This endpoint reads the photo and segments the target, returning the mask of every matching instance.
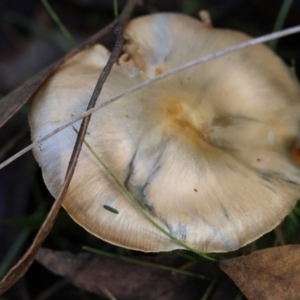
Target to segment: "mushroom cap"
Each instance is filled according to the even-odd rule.
[[[300,195],[300,160],[299,139],[300,93],[298,84],[278,57],[262,44],[234,52],[170,76],[123,98],[94,113],[85,139],[150,216],[167,231],[190,246],[205,252],[223,252],[237,249],[273,229],[292,209]],[[119,63],[114,66],[98,100],[98,104],[137,84],[191,60],[250,39],[244,34],[229,30],[207,28],[200,22],[187,16],[176,14],[156,14],[135,19],[126,28],[125,35],[127,42]],[[88,149],[83,146],[76,169],[63,205],[72,218],[91,233],[111,243],[128,248],[150,252],[173,250],[181,247],[157,229],[135,209]],[[108,59],[109,53],[102,45],[95,45],[67,61],[41,88],[36,95],[30,113],[30,122],[33,141],[45,135],[75,116],[85,111],[99,75]],[[42,169],[45,182],[53,196],[57,196],[62,186],[70,157],[77,135],[70,126],[34,148],[34,154]],[[103,208],[104,204],[120,211],[115,214]],[[79,129],[80,121],[73,125]]]

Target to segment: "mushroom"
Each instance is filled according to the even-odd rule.
[[[175,74],[129,95],[94,113],[89,126],[86,140],[147,213],[165,230],[188,245],[204,252],[223,252],[237,249],[273,229],[292,209],[300,195],[300,153],[299,140],[300,90],[296,81],[279,58],[263,45],[256,45],[224,56]],[[171,13],[162,13],[133,19],[125,30],[126,46],[118,64],[114,66],[98,100],[98,104],[137,84],[189,61],[235,44],[247,41],[250,37],[242,33],[230,30],[210,28],[190,17]],[[174,250],[181,247],[151,224],[136,210],[87,148],[83,146],[75,173],[64,201],[63,206],[74,220],[95,236],[116,245],[147,252]],[[108,59],[109,53],[102,45],[95,45],[71,58],[43,85],[36,95],[30,113],[30,123],[33,141],[38,139],[85,110],[100,72]],[[55,198],[58,194],[63,183],[69,160],[77,135],[70,126],[34,148],[34,154],[41,167],[46,185]],[[105,209],[104,206],[112,208],[117,214]]]

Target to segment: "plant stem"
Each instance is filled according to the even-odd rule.
[[[127,262],[145,266],[152,267],[181,274],[195,277],[206,280],[210,280],[211,279],[205,276],[201,275],[200,275],[187,271],[171,267],[158,264],[144,261],[124,256],[122,256],[114,254],[104,251],[85,246],[83,246],[82,249],[86,250],[92,253],[110,258],[114,258]]]
[[[85,139],[83,142],[98,161],[103,167],[105,170],[111,177],[116,183],[123,193],[136,209],[155,227],[160,231],[163,233],[180,246],[208,260],[215,261],[216,261],[216,259],[206,254],[191,247],[168,232],[151,218],[142,208],[127,189],[123,186],[112,172],[104,162],[92,148],[87,142]],[[76,129],[73,127],[76,133],[78,133]]]

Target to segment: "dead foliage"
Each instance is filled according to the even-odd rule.
[[[241,256],[236,258],[220,261],[220,268],[233,280],[243,293],[249,300],[270,300],[299,299],[300,275],[300,245],[287,245],[289,246],[276,247],[257,251],[247,256]]]
[[[157,300],[196,299],[197,295],[201,295],[203,288],[207,286],[207,282],[200,279],[190,277],[180,274],[174,274],[170,272],[151,267],[126,262],[115,259],[101,257],[93,254],[83,253],[76,255],[67,252],[53,251],[42,247],[39,251],[36,259],[49,270],[58,275],[66,277],[71,283],[78,287],[102,296],[107,295],[105,291],[109,291],[116,299]]]

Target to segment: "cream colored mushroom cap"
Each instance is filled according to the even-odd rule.
[[[300,94],[298,85],[281,61],[262,44],[234,52],[176,74],[129,95],[94,113],[85,139],[151,217],[167,231],[190,246],[205,252],[220,252],[234,250],[256,239],[276,226],[292,209],[300,195],[300,154],[298,150],[300,105]],[[204,27],[202,23],[189,17],[177,14],[157,14],[133,20],[127,27],[125,53],[118,64],[114,66],[98,100],[98,104],[147,79],[194,59],[247,40],[248,36],[238,32]],[[151,224],[134,208],[88,149],[83,146],[75,173],[63,205],[72,218],[91,233],[111,243],[125,247],[145,251],[162,251],[182,248]],[[30,122],[33,141],[45,135],[86,109],[97,79],[108,58],[109,52],[101,45],[96,45],[71,58],[46,82],[35,96],[30,115]],[[34,149],[34,154],[42,169],[45,183],[55,198],[62,185],[70,157],[77,135],[71,127],[55,135]],[[105,209],[104,204],[120,211],[117,215]],[[79,129],[80,121],[74,126]]]

